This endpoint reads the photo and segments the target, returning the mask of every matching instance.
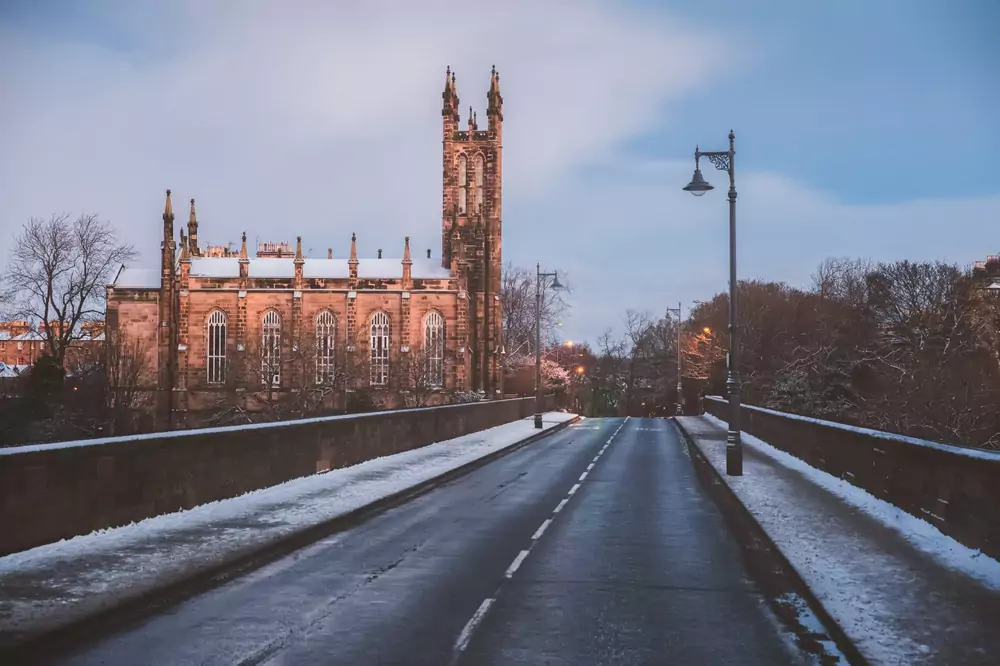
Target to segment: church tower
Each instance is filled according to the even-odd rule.
[[[490,399],[499,385],[498,353],[502,337],[500,293],[502,278],[502,132],[503,116],[498,74],[493,67],[487,98],[486,129],[479,130],[477,114],[470,105],[466,128],[460,127],[460,104],[455,75],[448,67],[446,73],[442,112],[443,122],[443,199],[442,222],[442,266],[453,267],[452,255],[457,245],[464,252],[469,302],[469,335],[467,356],[469,389],[485,391]],[[458,242],[453,242],[457,230]]]

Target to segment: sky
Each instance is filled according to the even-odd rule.
[[[351,233],[357,232],[360,255],[400,256],[406,234],[415,247],[441,252],[441,94],[446,65],[455,71],[463,110],[471,104],[484,118],[491,65],[500,72],[504,107],[504,260],[562,274],[572,287],[563,333],[567,339],[592,341],[609,326],[619,331],[627,308],[658,313],[727,290],[729,245],[725,174],[703,162],[703,173],[718,189],[698,199],[680,189],[691,179],[694,149],[725,150],[729,129],[735,130],[739,276],[807,286],[817,265],[829,256],[970,263],[1000,252],[1000,73],[1000,46],[991,30],[1000,24],[1000,4],[992,0],[850,0],[807,4],[797,0],[510,0],[499,2],[412,0],[241,2],[0,0],[0,258],[9,254],[12,237],[31,216],[91,212],[106,218],[156,266],[165,188],[174,190],[176,212],[196,198],[202,244],[236,241],[245,228],[251,241],[292,241],[299,234],[311,256],[347,256]]]

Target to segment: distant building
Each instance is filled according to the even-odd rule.
[[[223,395],[248,396],[263,390],[286,399],[304,390],[345,379],[349,387],[373,391],[387,404],[398,404],[400,395],[425,386],[440,403],[449,391],[482,391],[493,397],[498,385],[498,357],[501,333],[501,201],[502,103],[497,72],[493,71],[488,92],[487,127],[481,131],[471,110],[466,130],[460,130],[459,103],[455,76],[448,68],[443,95],[443,192],[441,257],[414,256],[407,237],[398,244],[403,256],[359,258],[357,237],[352,233],[349,258],[304,257],[301,241],[259,243],[254,257],[248,250],[245,231],[238,251],[234,246],[200,247],[198,223],[192,198],[186,235],[181,229],[179,245],[174,239],[174,214],[168,189],[163,216],[160,266],[123,266],[107,289],[107,326],[150,341],[160,416],[209,409]],[[331,407],[343,406],[347,395],[342,390],[328,395]]]
[[[973,266],[973,276],[979,281],[983,288],[1000,297],[1000,255],[988,255],[985,260],[975,262]]]
[[[39,357],[48,352],[46,337],[42,332],[43,326],[36,327],[27,321],[0,322],[0,363],[13,367],[30,367]],[[66,363],[69,367],[80,352],[94,348],[95,344],[103,340],[104,321],[84,322],[67,353]]]

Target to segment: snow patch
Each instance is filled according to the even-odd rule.
[[[809,465],[800,459],[770,445],[754,436],[742,433],[742,441],[775,460],[786,468],[795,470],[816,484],[898,533],[915,547],[934,558],[941,564],[970,576],[994,590],[1000,591],[1000,562],[979,551],[966,546],[940,531],[937,527],[846,481]],[[727,423],[707,413],[706,418],[720,427],[727,428]]]
[[[84,617],[243,554],[250,553],[311,526],[318,525],[429,480],[537,434],[531,417],[490,429],[324,473],[289,481],[280,485],[112,529],[101,530],[0,558],[0,634],[46,631]],[[545,413],[543,421],[546,431],[575,417],[571,413]]]

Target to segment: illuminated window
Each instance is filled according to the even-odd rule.
[[[265,314],[262,321],[262,335],[261,360],[262,384],[273,388],[280,386],[281,378],[281,318],[278,312],[272,310]]]
[[[220,384],[226,382],[226,349],[227,327],[227,315],[221,311],[215,311],[209,316],[207,328],[207,382],[214,384]]]
[[[336,320],[334,315],[329,311],[323,311],[317,316],[316,323],[316,384],[328,384],[333,383],[335,376],[335,348]]]
[[[389,318],[385,312],[378,312],[371,318],[370,333],[370,384],[376,386],[384,386],[388,384],[390,335]]]
[[[423,342],[426,358],[426,376],[428,385],[434,387],[442,387],[444,377],[444,318],[440,313],[433,311],[426,316],[424,324],[424,338]]]

